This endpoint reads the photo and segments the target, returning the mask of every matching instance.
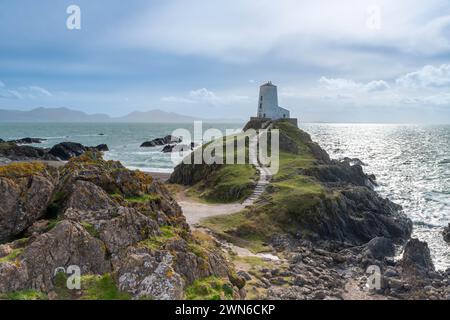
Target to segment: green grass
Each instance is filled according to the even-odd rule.
[[[201,201],[209,203],[231,203],[241,201],[248,197],[252,193],[257,177],[257,172],[253,165],[249,165],[248,156],[248,139],[241,133],[226,137],[227,139],[222,138],[204,145],[189,156],[192,161],[194,153],[204,152],[204,154],[212,154],[214,149],[218,162],[212,166],[205,164],[193,166],[192,171],[193,181],[197,182],[189,189],[188,195]],[[237,158],[246,160],[243,164],[237,164]],[[233,159],[232,163],[227,162],[227,158]],[[246,147],[237,149],[238,144]],[[220,148],[222,148],[222,157],[219,156]],[[239,144],[238,141],[245,141],[245,144]]]
[[[272,229],[271,235],[273,232],[271,222],[266,220],[268,216],[250,217],[248,210],[234,214],[217,216],[205,219],[201,221],[200,225],[211,230],[220,237],[240,247],[244,247],[255,253],[261,253],[271,251],[270,247],[266,245],[268,231]]]
[[[192,284],[185,289],[185,295],[187,300],[229,300],[233,299],[233,290],[231,285],[225,280],[220,278],[214,277],[209,277],[203,279],[197,280]]]
[[[210,176],[206,185],[204,181],[200,182],[193,187],[188,191],[188,195],[205,201],[209,203],[230,203],[244,200],[245,199],[252,194],[257,177],[256,169],[250,165],[239,165],[224,165]]]
[[[143,246],[149,249],[154,250],[160,249],[168,240],[176,238],[178,235],[177,230],[170,226],[162,226],[161,228],[160,226],[161,235],[159,236],[151,237],[140,242],[139,241],[139,245]]]
[[[22,291],[13,292],[9,293],[0,295],[0,299],[11,300],[48,300],[48,299],[47,295],[41,292],[33,290],[24,290]]]
[[[4,257],[0,258],[0,263],[9,262],[14,262],[23,251],[23,248],[16,248],[18,249],[13,249],[11,253],[8,255]]]
[[[67,287],[67,275],[63,273],[57,273],[55,280],[55,286],[54,291],[56,292],[58,300],[73,300],[77,299],[84,300],[128,300],[132,298],[128,293],[120,292],[113,278],[110,274],[98,275],[87,275],[81,276],[81,290],[69,290]]]
[[[129,300],[132,298],[128,293],[120,292],[116,285],[115,281],[110,274],[106,274],[102,276],[89,275],[81,277],[81,282],[83,294],[81,299],[86,300]]]
[[[128,202],[137,203],[138,203],[157,202],[161,200],[160,196],[155,194],[145,194],[145,195],[133,197],[125,197],[124,199],[128,201]]]
[[[235,214],[209,218],[202,221],[202,225],[214,231],[217,235],[238,246],[245,247],[256,253],[267,251],[265,244],[274,234],[282,232],[307,232],[307,224],[312,222],[319,218],[315,216],[317,206],[323,199],[334,195],[326,191],[323,186],[312,178],[301,174],[302,170],[313,167],[316,161],[309,147],[310,140],[306,133],[302,132],[290,123],[282,121],[274,122],[274,128],[279,130],[297,144],[299,152],[295,154],[284,151],[280,151],[280,164],[279,171],[273,178],[271,183],[263,197],[266,201],[251,208]]]
[[[88,233],[95,238],[99,238],[100,237],[99,233],[95,227],[93,225],[86,222],[82,222],[81,224]]]

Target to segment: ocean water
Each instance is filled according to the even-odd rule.
[[[194,124],[174,124],[114,123],[110,124],[102,123],[22,123],[18,124],[10,123],[0,123],[0,139],[9,140],[26,137],[34,137],[48,139],[42,143],[33,145],[41,147],[51,147],[58,143],[66,141],[77,142],[87,146],[95,146],[103,143],[108,145],[110,151],[105,153],[105,159],[121,161],[128,168],[151,172],[171,172],[176,164],[182,160],[183,156],[178,153],[161,153],[163,147],[147,148],[139,148],[142,143],[159,137],[163,137],[177,129],[187,129],[191,134],[191,139],[182,143],[189,145],[191,141],[197,143],[201,140],[194,135]],[[215,124],[202,123],[203,131],[213,128],[218,129],[225,135],[227,129],[234,130],[241,129],[243,125],[234,123],[228,124]]]
[[[365,163],[364,169],[366,173],[372,173],[376,175],[379,186],[377,191],[382,195],[401,205],[414,224],[413,236],[427,242],[430,248],[435,265],[439,269],[445,269],[450,267],[450,245],[445,243],[441,234],[443,229],[450,221],[450,125],[420,125],[352,124],[301,124],[302,128],[311,134],[312,138],[328,151],[331,156],[336,159],[341,159],[345,157],[358,158]]]
[[[365,163],[364,172],[375,174],[379,185],[378,190],[380,194],[403,206],[405,213],[414,221],[414,236],[428,242],[436,267],[442,269],[450,267],[450,246],[444,242],[441,233],[443,229],[450,221],[450,126],[363,124],[301,124],[300,127],[311,134],[314,140],[327,150],[333,158],[340,159],[346,157],[361,159]],[[165,154],[161,152],[162,147],[152,148],[139,148],[142,142],[166,135],[181,127],[193,133],[193,124],[75,124],[5,124],[0,123],[0,138],[5,140],[27,137],[36,137],[49,139],[38,146],[49,147],[63,141],[72,141],[91,146],[106,143],[111,150],[104,155],[108,159],[118,160],[131,169],[159,172],[171,172],[177,161],[181,161],[181,157],[173,159],[171,154]],[[244,124],[203,124],[203,129],[216,128],[225,134],[225,129],[240,129]],[[193,138],[194,143],[199,141]]]

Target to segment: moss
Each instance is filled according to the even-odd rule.
[[[44,163],[38,162],[14,162],[4,166],[0,166],[0,177],[9,177],[13,178],[22,177],[27,177],[33,175],[40,174],[44,173],[48,166]]]
[[[13,249],[11,253],[8,255],[4,257],[0,258],[0,263],[7,262],[12,262],[16,261],[19,256],[23,251],[25,249],[21,248],[16,248],[18,249]]]
[[[93,225],[86,222],[82,222],[81,224],[88,233],[95,238],[99,238],[99,233],[95,227]]]
[[[51,230],[57,226],[62,220],[57,218],[58,219],[54,219],[50,220],[48,226],[47,224],[46,232],[47,232]]]
[[[185,295],[188,300],[229,300],[233,299],[233,290],[231,284],[229,284],[227,280],[215,277],[210,277],[198,280],[197,280],[185,289]]]
[[[54,290],[58,300],[74,300],[78,299],[83,300],[127,300],[131,299],[130,295],[119,290],[113,278],[110,274],[98,275],[87,275],[81,276],[80,282],[81,286],[81,290],[69,290],[67,287],[67,275],[63,273],[58,273],[55,278],[55,286]]]
[[[0,296],[0,301],[1,299],[10,300],[48,300],[48,299],[47,295],[41,292],[33,290],[25,290],[21,291],[13,292],[1,295]]]
[[[159,195],[155,194],[144,194],[146,195],[131,197],[125,197],[124,199],[128,201],[128,202],[137,203],[157,202],[158,202],[162,199],[161,198]]]
[[[166,244],[169,240],[177,238],[180,231],[170,226],[163,226],[161,227],[160,228],[160,234],[161,235],[157,236],[150,237],[138,243],[140,244],[138,245],[148,248],[148,249],[155,250],[159,249]]]
[[[106,274],[102,276],[90,275],[81,277],[82,293],[81,299],[86,300],[130,300],[131,296],[127,293],[122,292],[118,289],[116,284],[114,280],[110,274]]]

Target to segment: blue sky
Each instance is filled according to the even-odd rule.
[[[0,108],[26,110],[38,107],[66,107],[91,113],[101,112],[116,116],[135,110],[159,109],[210,118],[245,118],[256,113],[258,85],[270,80],[279,86],[279,102],[303,121],[370,122],[429,122],[450,123],[450,2],[443,0],[370,0],[315,1],[283,0],[146,0],[121,1],[1,0],[0,5]],[[81,30],[66,29],[67,7],[74,4],[81,8]]]

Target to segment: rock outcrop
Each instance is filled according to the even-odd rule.
[[[44,216],[54,191],[58,175],[56,171],[44,164],[34,163],[23,163],[19,164],[11,164],[0,168],[0,198],[2,199],[0,209],[0,243],[18,235],[28,228],[37,220]]]
[[[87,151],[108,151],[108,147],[104,144],[102,144],[96,147],[86,147],[81,144],[72,142],[62,142],[52,147],[48,153],[58,159],[65,161],[69,160],[71,158],[76,157],[81,155]]]
[[[450,243],[450,223],[445,229],[444,227],[443,235],[444,241],[447,241],[445,242]]]
[[[166,145],[175,143],[181,143],[182,141],[182,139],[181,138],[170,135],[168,135],[162,138],[157,138],[150,141],[147,141],[141,144],[141,147],[153,147]]]
[[[12,161],[42,160],[49,160],[53,161],[58,160],[56,157],[48,153],[48,149],[34,147],[32,146],[20,145],[10,142],[0,142],[0,157],[8,159]]]
[[[23,145],[26,142],[19,142],[23,140],[15,140],[17,141],[4,142],[0,141],[0,158],[4,158],[13,161],[25,161],[34,160],[57,161],[61,160],[66,161],[71,158],[78,156],[88,151],[108,151],[108,146],[104,144],[99,145],[95,147],[87,147],[78,143],[68,142],[59,143],[50,149]],[[25,138],[24,141],[28,141],[32,138]],[[38,143],[36,142],[28,142],[31,143]]]
[[[211,243],[205,244],[191,233],[179,206],[162,184],[142,172],[126,170],[119,162],[103,160],[100,153],[89,151],[78,157],[70,159],[66,165],[57,169],[38,163],[14,164],[0,168],[0,197],[5,200],[0,210],[0,294],[25,290],[34,290],[50,294],[54,299],[63,288],[59,288],[55,278],[55,271],[77,265],[81,270],[82,278],[97,275],[111,275],[118,290],[129,294],[134,298],[169,299],[184,299],[184,290],[195,281],[210,277],[219,277],[228,280],[231,286],[236,274],[224,258],[219,247]],[[18,166],[23,166],[19,172]]]
[[[38,144],[43,142],[47,140],[45,139],[39,138],[35,138],[25,137],[27,138],[23,138],[14,140],[7,141],[9,142],[17,144]],[[0,142],[2,142],[1,140]]]

